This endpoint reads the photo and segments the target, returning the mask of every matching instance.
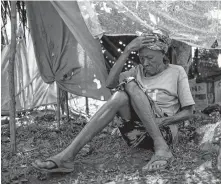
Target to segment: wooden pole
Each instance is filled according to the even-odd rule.
[[[117,51],[118,49],[108,38],[107,36],[103,35],[103,40],[106,42],[103,42],[104,48],[106,44],[106,47],[109,47],[113,49],[110,51],[112,51],[114,56],[118,58],[120,55],[121,54]]]
[[[16,133],[15,118],[16,110],[15,105],[16,105],[15,101],[15,97],[14,70],[15,57],[16,49],[16,29],[17,25],[16,8],[16,1],[12,1],[11,4],[11,36],[10,55],[8,69],[9,90],[10,99],[9,103],[10,113],[10,134],[11,148],[11,152],[13,155],[16,151]]]
[[[86,105],[86,114],[89,115],[89,108],[88,97],[85,97]]]
[[[57,117],[58,127],[60,130],[60,105],[61,107],[60,98],[60,89],[57,84]]]
[[[60,90],[60,102],[61,114],[64,115],[65,109],[65,101],[66,99],[65,100],[66,96],[65,98],[66,94],[66,91],[65,91],[61,89]]]
[[[84,52],[84,62],[85,72],[86,78],[89,76],[87,75],[88,73],[88,68],[87,57],[86,52]],[[86,114],[89,115],[89,108],[88,101],[88,97],[85,97],[85,100],[86,104],[85,102],[86,108]],[[87,90],[87,83],[85,87],[86,87]]]
[[[65,91],[65,95],[66,107],[67,120],[69,120],[69,112],[68,99],[68,93],[69,92]]]
[[[197,47],[194,54],[195,56],[194,55],[195,59],[194,73],[196,74],[194,74],[195,76],[196,79],[199,73],[198,70],[199,63],[199,59],[198,56],[199,50]]]

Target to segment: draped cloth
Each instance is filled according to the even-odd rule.
[[[48,104],[56,103],[56,84],[54,83],[50,84],[44,83],[39,73],[34,52],[33,43],[29,34],[27,37],[27,45],[23,39],[17,40],[15,60],[15,68],[14,72],[15,84],[15,90],[16,110],[20,110],[33,108],[41,105]],[[10,50],[10,45],[3,48],[1,55],[1,114],[8,114],[10,97],[9,96],[9,91],[8,75],[7,73]]]
[[[17,109],[28,108],[43,104],[54,103],[56,98],[56,86],[54,82],[61,88],[73,94],[102,100],[106,100],[110,97],[110,92],[105,86],[105,81],[107,77],[107,71],[99,40],[94,38],[101,38],[102,34],[111,35],[137,35],[157,28],[161,28],[168,31],[170,38],[178,40],[195,47],[221,49],[221,1],[160,1],[82,1],[48,1],[44,2],[32,1],[26,2],[27,8],[29,25],[33,42],[33,47],[25,47],[21,41],[17,46],[16,67],[15,65],[16,81]],[[2,53],[2,78],[7,80],[6,71],[8,60],[7,56],[9,51],[6,47]],[[7,90],[5,90],[7,85],[2,79],[2,106],[6,107],[8,102]],[[35,72],[30,75],[30,71]],[[32,83],[36,82],[36,86]],[[29,87],[33,84],[34,87]]]
[[[80,12],[77,2],[51,2],[27,2],[28,15],[31,33],[34,43],[36,59],[41,76],[44,81],[49,84],[55,81],[60,88],[76,95],[90,97],[102,100],[106,100],[109,98],[110,94],[109,90],[105,87],[105,81],[107,76],[107,72],[99,41],[93,38],[88,29]]]

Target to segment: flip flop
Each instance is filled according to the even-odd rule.
[[[69,173],[73,171],[74,171],[74,167],[73,163],[68,162],[66,161],[62,161],[62,162],[58,159],[54,158],[56,157],[51,157],[44,161],[45,162],[49,161],[54,163],[56,165],[53,167],[48,169],[46,168],[42,168],[37,165],[36,161],[40,161],[38,160],[37,160],[34,162],[32,164],[33,167],[41,171],[52,173]]]
[[[154,155],[148,163],[147,165],[142,168],[142,171],[151,171],[149,172],[153,171],[157,171],[165,169],[173,160],[174,159],[173,155],[172,157],[168,157],[156,155]],[[156,168],[153,168],[151,165],[155,162],[157,161],[166,161],[166,163],[164,164],[158,164]]]

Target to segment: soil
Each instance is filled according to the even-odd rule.
[[[84,126],[87,122],[85,118],[81,116],[76,116],[68,121],[63,117],[59,130],[55,118],[55,113],[51,112],[36,111],[22,116],[17,119],[17,130],[16,134],[17,142],[17,152],[14,156],[10,154],[10,134],[8,125],[3,125],[1,133],[1,143],[2,147],[1,152],[2,156],[1,159],[2,175],[1,184],[13,183],[24,184],[22,183],[38,184],[79,184],[83,183],[87,184],[91,183],[100,184],[142,184],[157,183],[161,184],[186,183],[221,183],[220,173],[218,173],[214,167],[214,153],[204,153],[199,150],[198,146],[194,142],[192,138],[191,128],[188,129],[184,126],[180,128],[179,142],[173,150],[175,159],[167,168],[161,171],[149,173],[143,173],[141,169],[150,159],[153,153],[152,151],[139,148],[129,148],[122,137],[118,133],[113,134],[113,130],[117,130],[114,122],[99,134],[90,142],[86,146],[77,156],[75,160],[75,171],[68,174],[59,173],[55,174],[40,172],[33,168],[31,164],[34,160],[39,159],[43,160],[57,153],[67,147],[74,138]]]

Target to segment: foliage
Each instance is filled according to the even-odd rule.
[[[7,32],[6,34],[4,34],[5,30],[6,32],[5,27],[8,22],[8,20],[11,20],[11,1],[1,1],[1,17],[2,23],[1,27],[2,43],[3,45],[7,43],[5,40],[7,36]],[[19,27],[20,25],[23,29],[23,35],[18,35],[20,36],[24,36],[24,38],[26,37],[25,32],[25,31],[28,27],[27,26],[27,15],[25,3],[24,1],[17,1],[16,6],[17,13],[19,16],[18,15],[19,21]]]
[[[220,49],[196,49],[195,52],[192,64],[191,63],[190,69],[188,75],[189,79],[197,78],[197,81],[204,81],[211,80],[209,79],[217,76],[220,76],[221,72],[221,70],[218,66],[218,56],[221,51]]]
[[[218,58],[218,57],[220,50],[216,49],[208,49],[210,50],[206,49],[199,49],[199,54],[198,54],[200,59],[203,60],[208,60],[206,61],[211,60],[215,60],[215,62]]]

